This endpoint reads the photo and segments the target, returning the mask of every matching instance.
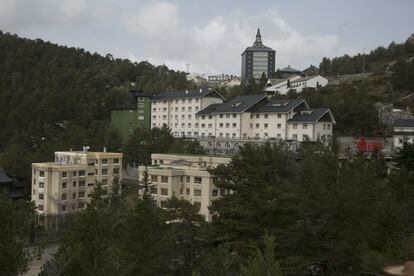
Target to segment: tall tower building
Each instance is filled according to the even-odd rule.
[[[266,77],[271,77],[275,70],[275,51],[268,47],[263,44],[261,38],[260,29],[257,29],[256,39],[252,47],[247,47],[241,56],[242,58],[242,62],[241,75],[242,81],[259,80],[262,76],[263,73],[265,73]]]

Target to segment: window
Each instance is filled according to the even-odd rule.
[[[186,188],[186,195],[190,195],[190,189],[188,188]]]
[[[73,171],[72,174],[73,177],[76,177],[77,175],[77,171]]]
[[[293,134],[293,140],[297,140],[297,134]]]
[[[201,190],[199,189],[194,189],[193,194],[195,196],[201,196]]]
[[[226,128],[229,128],[230,124],[231,123],[226,123]]]
[[[201,202],[194,202],[193,204],[199,211],[201,208]]]
[[[303,129],[307,129],[308,127],[308,126],[305,122],[303,125]]]
[[[102,169],[102,173],[100,174],[104,175],[107,175],[108,173],[108,169]]]
[[[151,194],[157,194],[158,190],[158,189],[157,185],[155,185],[151,187]]]
[[[166,188],[161,188],[161,195],[168,196],[168,189]]]
[[[211,114],[209,117],[208,115],[209,119],[213,119],[212,118]]]
[[[88,172],[88,176],[94,176],[94,172]]]
[[[213,189],[212,192],[212,196],[214,197],[218,196],[218,190],[217,189]]]
[[[223,196],[226,194],[225,190],[226,189],[222,188],[220,190],[220,195]]]
[[[44,194],[43,193],[39,193],[38,196],[39,199],[43,200],[44,198]]]
[[[101,184],[104,186],[108,184],[108,180],[105,179],[101,181]],[[94,185],[92,182],[92,187]]]
[[[323,124],[323,129],[326,129],[326,124]]]
[[[237,124],[235,123],[233,123],[232,126],[234,128],[236,128]]]
[[[41,204],[38,205],[38,210],[40,211],[44,211],[44,206]]]
[[[250,128],[252,129],[253,128],[253,124],[251,122],[250,124]]]
[[[85,203],[83,202],[79,202],[78,204],[78,208],[81,209],[85,207]]]
[[[180,176],[180,182],[183,183],[184,181],[184,176]]]
[[[256,114],[256,118],[260,118],[260,114]]]
[[[182,188],[180,188],[180,195],[182,195],[184,191],[184,189]]]
[[[268,114],[265,114],[264,117],[266,120],[268,118]]]
[[[202,180],[202,178],[200,177],[194,177],[194,183],[196,183],[201,184]]]
[[[264,125],[265,130],[266,129],[268,128],[268,124],[266,122]]]
[[[204,114],[203,116],[202,114],[201,119],[204,120],[205,118]]]
[[[282,117],[280,113],[279,115],[278,113],[277,118],[281,118]]]
[[[67,182],[63,182],[62,185],[62,189],[66,189],[67,187]]]
[[[63,178],[67,178],[67,172],[62,172],[62,176]]]
[[[161,176],[161,182],[164,183],[168,183],[168,176]]]
[[[331,124],[328,123],[327,125],[327,129],[330,130],[331,128]]]
[[[44,177],[44,171],[39,171],[39,175],[40,177]]]
[[[33,189],[33,195],[36,195],[36,191],[37,190]]]
[[[310,140],[308,135],[304,134],[302,136],[302,140],[305,141],[309,141]]]
[[[186,176],[186,182],[189,183],[191,182],[191,180],[190,176]]]
[[[114,168],[113,170],[113,174],[118,175],[119,173],[119,168]]]
[[[260,128],[260,124],[256,124],[256,129]]]
[[[61,196],[62,201],[63,200],[66,200],[67,198],[66,193],[63,193]]]
[[[39,188],[44,188],[44,182],[39,182]]]
[[[84,181],[79,181],[79,187],[84,187],[86,182]]]
[[[78,198],[84,198],[85,197],[85,193],[86,192],[82,191],[78,193]]]
[[[76,195],[77,195],[75,191],[73,194],[72,192],[72,198],[75,199],[76,199]]]
[[[223,127],[223,123],[220,123],[219,126],[221,129]]]
[[[219,117],[222,118],[223,118],[223,114],[220,114]]]
[[[108,164],[108,159],[102,159],[102,164]]]
[[[201,124],[201,128],[205,128],[205,124],[203,124],[205,123]]]
[[[77,182],[75,181],[73,181],[72,184],[73,187],[76,187],[77,186]]]
[[[236,118],[237,116],[237,114],[233,114],[233,118]]]
[[[278,130],[279,129],[281,128],[281,124],[279,122],[277,125]]]
[[[120,159],[117,158],[113,159],[113,163],[116,164],[120,163],[119,162],[119,160]]]
[[[158,176],[156,175],[151,175],[151,181],[156,182],[158,181]]]
[[[85,171],[83,170],[84,171],[79,171],[79,176],[85,176]]]

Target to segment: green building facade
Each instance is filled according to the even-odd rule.
[[[148,130],[150,129],[151,106],[150,102],[151,96],[143,95],[143,91],[130,91],[130,101],[126,104],[113,109],[111,112],[111,125],[115,128],[122,139],[123,143],[126,143],[131,135],[133,134],[136,129],[140,128]]]

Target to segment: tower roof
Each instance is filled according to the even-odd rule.
[[[251,47],[247,47],[245,50],[242,54],[243,55],[245,51],[249,51],[266,52],[273,52],[275,51],[271,48],[266,46],[262,43],[261,35],[259,27],[257,30],[256,39],[252,46]]]

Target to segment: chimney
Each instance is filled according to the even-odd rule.
[[[107,152],[107,148],[105,146],[103,149],[103,152]]]

